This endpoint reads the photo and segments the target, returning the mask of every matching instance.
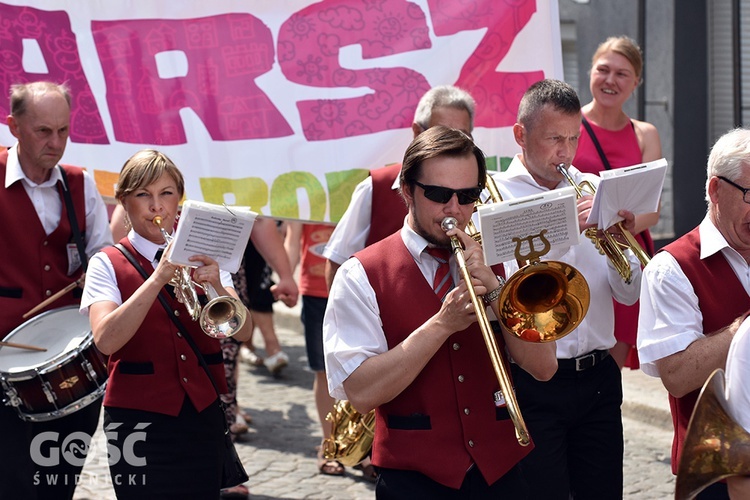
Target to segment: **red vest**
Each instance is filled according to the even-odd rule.
[[[408,211],[405,201],[397,190],[391,189],[401,170],[401,164],[395,164],[370,171],[373,187],[370,231],[365,245],[368,246],[400,230]]]
[[[108,366],[109,378],[103,404],[109,407],[127,408],[165,414],[173,416],[178,415],[186,394],[199,413],[217,399],[217,395],[191,347],[179,332],[159,301],[155,300],[138,330],[128,343],[110,356]],[[184,306],[167,295],[170,304],[204,356],[221,393],[227,393],[227,387],[220,344],[218,340],[207,336],[200,328],[197,322],[192,321]],[[144,281],[142,277],[121,252],[114,247],[103,249],[113,264],[119,289],[124,300],[131,296]],[[137,259],[146,272],[153,272],[152,264],[141,256],[126,239],[120,241]]]
[[[696,228],[663,249],[675,258],[693,287],[698,299],[703,318],[703,333],[709,335],[725,327],[750,308],[750,298],[729,264],[720,252],[705,259],[700,260],[700,239],[698,229]],[[675,432],[672,449],[672,473],[677,473],[679,459],[687,429],[700,390],[696,390],[680,398],[669,395],[670,405]]]
[[[453,334],[436,353],[409,387],[393,400],[376,408],[376,429],[373,446],[373,463],[381,467],[418,471],[451,488],[459,488],[471,463],[477,465],[489,485],[496,482],[531,450],[532,446],[522,447],[517,443],[514,427],[505,408],[496,408],[493,397],[499,387],[479,327],[475,324],[466,330]],[[430,285],[426,281],[397,233],[355,254],[362,263],[375,292],[389,349],[394,347],[439,310],[440,304]],[[504,352],[502,337],[498,337],[498,348]]]
[[[0,247],[0,339],[5,336],[25,321],[22,315],[47,298],[78,279],[83,271],[80,267],[71,275],[67,275],[68,269],[67,243],[74,243],[66,206],[63,200],[59,226],[48,237],[32,203],[20,181],[6,189],[4,183],[8,153],[5,148],[0,153],[0,213],[4,214],[4,232],[6,240]],[[64,166],[77,220],[81,231],[85,230],[85,203],[82,168]],[[49,310],[80,303],[80,289],[76,289],[43,309]],[[57,183],[62,201],[62,187]]]

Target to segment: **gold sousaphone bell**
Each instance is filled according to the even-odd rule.
[[[694,498],[707,487],[727,477],[750,474],[750,434],[743,427],[733,420],[727,409],[728,402],[725,397],[725,388],[724,371],[718,368],[709,377],[704,385],[696,402],[686,433],[676,479],[675,500],[688,500]]]

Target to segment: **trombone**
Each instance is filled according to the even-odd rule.
[[[531,443],[527,427],[519,410],[514,391],[499,351],[497,343],[483,304],[477,295],[472,283],[471,275],[468,270],[460,242],[456,236],[451,236],[451,247],[459,266],[460,272],[469,292],[472,304],[476,313],[481,332],[490,356],[491,362],[500,386],[501,391],[505,399],[508,411],[515,428],[516,438],[521,446],[527,446]],[[441,227],[445,232],[457,226],[457,220],[452,217],[446,217],[442,222]]]
[[[211,284],[207,283],[203,285],[192,280],[188,266],[180,266],[175,272],[170,284],[174,286],[176,299],[184,304],[193,321],[199,321],[202,330],[209,336],[220,339],[230,337],[237,333],[245,323],[247,315],[247,310],[239,300],[231,296],[219,296]],[[162,227],[162,217],[156,216],[152,221],[160,230],[167,244],[174,238]],[[202,307],[198,298],[196,287],[202,288],[209,299],[208,303]]]
[[[613,234],[606,230],[602,230],[603,236],[599,236],[597,228],[589,228],[585,230],[585,235],[591,240],[602,255],[606,255],[612,263],[624,281],[629,285],[632,280],[632,273],[629,260],[623,249],[630,248],[644,267],[649,263],[650,258],[630,232],[623,225],[621,221],[614,225],[619,229],[627,243],[620,243]],[[577,184],[568,171],[564,162],[556,166],[558,171],[575,190],[578,198],[587,194],[596,194],[596,188],[588,181]]]

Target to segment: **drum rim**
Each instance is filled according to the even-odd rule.
[[[9,371],[14,369],[6,370],[0,367],[0,372],[6,380],[21,381],[34,378],[39,375],[48,373],[54,366],[64,362],[70,361],[73,357],[77,357],[86,348],[93,343],[93,333],[89,325],[88,331],[79,345],[67,352],[61,352],[52,357],[34,365],[28,366],[24,366],[22,371]],[[79,310],[79,306],[75,305],[67,305],[43,312],[27,320],[23,323],[15,328],[2,339],[4,341],[12,341],[14,335],[23,329],[51,314],[63,312],[69,310]]]

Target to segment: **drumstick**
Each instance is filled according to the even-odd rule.
[[[21,318],[26,319],[31,315],[42,309],[51,303],[55,301],[81,284],[82,284],[85,279],[83,275],[82,277],[66,286],[66,287],[49,297],[27,312]]]
[[[18,348],[31,350],[36,351],[45,352],[48,350],[45,348],[30,345],[11,342],[4,341],[0,341],[0,346]]]

